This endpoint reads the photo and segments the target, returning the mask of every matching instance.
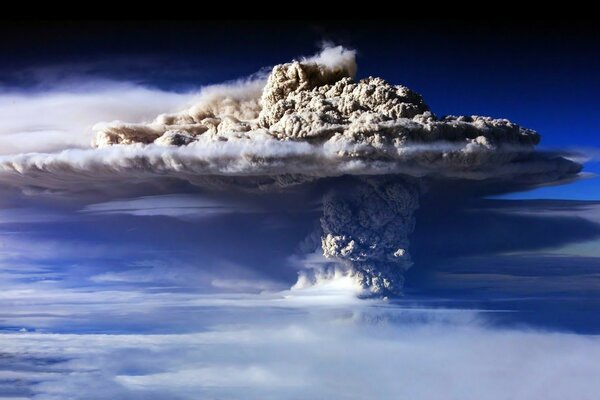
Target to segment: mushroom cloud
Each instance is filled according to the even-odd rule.
[[[480,116],[436,116],[418,93],[404,86],[391,84],[376,76],[356,80],[355,51],[338,46],[325,48],[319,55],[274,66],[269,75],[206,88],[195,105],[181,112],[161,115],[149,123],[98,123],[93,147],[85,149],[68,149],[53,153],[27,153],[0,157],[0,182],[31,193],[75,193],[89,187],[108,187],[136,182],[154,184],[168,180],[183,181],[200,189],[215,192],[231,190],[262,194],[287,191],[317,182],[326,182],[320,195],[322,210],[317,246],[334,267],[355,278],[362,287],[374,294],[401,294],[404,273],[412,264],[409,249],[409,237],[415,226],[415,212],[419,206],[419,198],[429,181],[469,181],[476,185],[500,183],[516,187],[531,187],[574,177],[581,171],[581,165],[561,155],[535,151],[541,135],[507,120]],[[309,281],[317,278],[305,275],[301,278]],[[344,185],[331,183],[343,178]]]

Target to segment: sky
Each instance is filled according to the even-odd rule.
[[[599,388],[597,358],[600,353],[599,206],[597,117],[600,61],[600,30],[591,24],[546,23],[391,22],[148,22],[5,24],[0,30],[0,211],[0,399],[361,399],[365,398],[480,399],[593,399]],[[315,161],[348,172],[344,177],[325,175],[314,181],[272,189],[269,178],[216,180],[190,161],[188,149],[162,150],[142,144],[90,149],[95,132],[126,127],[142,132],[158,114],[179,112],[221,94],[251,98],[272,66],[315,54],[338,45],[356,51],[357,77],[377,76],[419,92],[436,115],[485,115],[507,119],[541,134],[539,154],[561,154],[583,163],[583,172],[556,182],[546,177],[536,184],[520,182],[526,172],[517,172],[506,181],[435,175],[420,167],[408,178],[363,180],[359,171],[370,166],[368,157],[355,165],[328,164],[328,153]],[[368,296],[352,277],[323,257],[319,237],[335,233],[344,206],[375,221],[361,226],[386,247],[378,217],[402,226],[393,231],[411,259],[404,264],[402,295]],[[295,158],[315,149],[258,142],[257,154],[282,156],[275,168],[288,171],[307,167]],[[215,168],[256,168],[237,161],[237,147],[201,142]],[[544,159],[532,159],[532,165],[547,168]],[[221,156],[235,162],[221,167]],[[380,211],[397,209],[392,217]],[[328,63],[323,53],[315,59]]]

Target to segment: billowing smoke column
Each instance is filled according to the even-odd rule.
[[[374,178],[364,178],[348,192],[340,191],[328,193],[323,200],[323,215],[321,219],[322,233],[322,247],[325,257],[340,260],[357,279],[362,286],[376,293],[400,293],[403,282],[403,274],[412,264],[408,251],[409,237],[415,226],[414,211],[418,208],[419,190],[417,185],[408,181]]]
[[[187,111],[162,115],[149,124],[112,123],[99,125],[94,149],[70,150],[47,154],[25,154],[0,158],[0,181],[32,191],[73,192],[82,188],[167,180],[181,180],[204,189],[223,190],[232,188],[260,192],[278,191],[324,178],[354,176],[353,185],[344,189],[331,189],[323,198],[321,244],[323,253],[374,293],[396,293],[401,290],[404,271],[410,267],[409,238],[415,223],[413,215],[419,204],[419,192],[422,181],[431,178],[469,180],[483,182],[491,180],[533,185],[554,181],[577,174],[582,166],[558,155],[535,152],[540,136],[507,120],[478,116],[436,117],[417,93],[403,86],[392,85],[380,78],[369,77],[355,82],[355,52],[339,47],[331,47],[314,57],[275,66],[268,78],[213,87],[204,91],[198,103]]]

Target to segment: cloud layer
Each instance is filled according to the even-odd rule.
[[[326,398],[352,399],[363,398],[394,399],[400,398],[443,399],[512,399],[543,400],[571,397],[591,400],[600,387],[595,378],[600,371],[595,359],[600,355],[600,343],[598,337],[522,330],[500,330],[487,327],[485,314],[464,310],[405,309],[378,304],[349,307],[326,307],[319,311],[309,311],[303,307],[286,308],[288,301],[264,300],[256,304],[256,298],[246,296],[232,301],[227,324],[210,322],[221,318],[224,307],[193,308],[201,315],[204,328],[166,334],[133,333],[117,334],[72,333],[66,334],[26,332],[0,333],[3,344],[3,360],[0,365],[10,367],[0,373],[0,382],[7,386],[12,382],[13,395],[43,400],[58,399],[195,399],[199,397],[238,399],[256,398],[267,399]]]

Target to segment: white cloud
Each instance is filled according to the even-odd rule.
[[[209,367],[160,373],[141,376],[117,376],[115,381],[135,390],[146,390],[156,388],[164,388],[179,387],[183,391],[194,390],[217,387],[230,388],[249,388],[256,387],[260,388],[301,387],[307,383],[293,376],[282,377],[279,373],[260,366],[237,367],[221,366]]]
[[[427,400],[447,399],[474,400],[486,399],[547,400],[570,398],[592,400],[600,387],[596,378],[600,370],[595,360],[600,356],[599,337],[523,330],[486,328],[483,317],[471,311],[418,310],[378,304],[370,308],[364,305],[306,312],[288,311],[268,313],[269,308],[244,308],[229,314],[228,324],[213,325],[199,333],[158,335],[154,334],[122,334],[118,335],[14,333],[1,335],[4,354],[30,361],[59,358],[64,361],[46,364],[31,378],[31,387],[38,399],[66,398],[81,399],[93,397],[119,399],[164,397],[194,399],[198,397],[240,399],[254,398],[275,399],[319,398],[353,399],[376,398],[380,399],[417,398]],[[203,310],[205,322],[219,316],[224,309]],[[97,382],[102,382],[103,391],[95,392]]]
[[[87,214],[125,214],[139,216],[165,216],[183,219],[195,219],[234,213],[240,213],[257,212],[260,210],[247,205],[233,201],[212,198],[198,194],[171,194],[167,195],[147,196],[137,198],[112,201],[87,205],[80,212]]]
[[[169,110],[176,111],[188,106],[196,98],[197,94],[191,93],[173,93],[122,82],[110,81],[103,81],[101,85],[91,85],[87,82],[88,90],[83,91],[80,84],[77,92],[68,87],[56,87],[40,92],[27,93],[11,91],[0,93],[0,155],[23,153],[56,151],[74,147],[85,148],[90,146],[93,138],[93,126],[102,121],[124,120],[142,122],[150,120],[157,114]]]

